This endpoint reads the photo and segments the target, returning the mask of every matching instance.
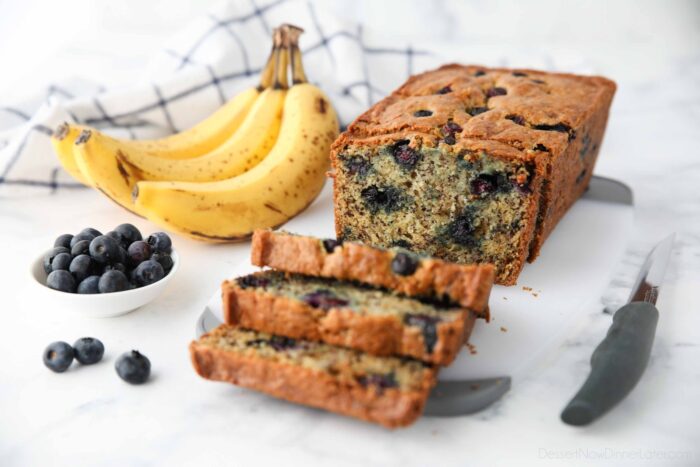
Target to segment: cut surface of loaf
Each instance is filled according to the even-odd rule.
[[[227,382],[260,391],[275,397],[381,424],[392,428],[411,424],[419,417],[435,380],[435,369],[418,361],[388,357],[378,357],[351,350],[319,343],[288,338],[223,325],[190,344],[190,354],[193,365],[198,374],[207,379]]]
[[[432,300],[445,300],[456,303],[483,316],[487,316],[489,296],[494,279],[494,267],[489,264],[468,265],[451,263],[434,258],[418,256],[400,248],[377,248],[359,243],[347,242],[296,235],[281,231],[257,230],[253,235],[251,251],[251,263],[260,267],[268,266],[282,271],[348,281],[356,281],[398,292],[404,295]]]
[[[601,144],[616,84],[606,78],[475,66],[447,65],[435,70],[411,77],[404,85],[356,119],[336,141],[331,151],[336,230],[337,238],[384,247],[398,246],[458,263],[491,263],[496,266],[496,283],[511,285],[515,283],[525,261],[535,259],[545,239],[570,206],[586,190]]]
[[[474,325],[475,316],[472,312],[453,305],[431,304],[385,291],[347,282],[268,270],[224,282],[222,286],[224,317],[226,323],[265,332],[296,338],[308,339],[356,349],[378,356],[402,355],[441,365],[447,365],[452,362],[465,343]]]

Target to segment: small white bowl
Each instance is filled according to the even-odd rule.
[[[163,291],[166,285],[173,277],[179,266],[179,255],[173,250],[171,254],[173,261],[173,267],[165,277],[159,281],[143,287],[125,291],[102,294],[84,294],[70,293],[54,290],[45,285],[47,276],[43,267],[43,254],[36,259],[32,264],[30,271],[34,289],[54,307],[77,314],[89,317],[113,317],[128,313],[152,301]]]

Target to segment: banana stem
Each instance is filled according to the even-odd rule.
[[[298,44],[300,35],[304,32],[302,28],[289,24],[286,24],[281,27],[287,32],[288,42],[288,48],[291,62],[292,80],[293,85],[309,82],[308,81],[303,65],[301,52]]]
[[[288,76],[289,54],[287,45],[288,41],[287,32],[283,28],[279,27],[274,30],[274,42],[277,49],[275,68],[275,76],[273,86],[274,89],[288,89]]]
[[[272,85],[275,74],[276,58],[278,49],[273,40],[273,45],[270,54],[266,63],[260,76],[260,83],[256,89],[260,92]]]

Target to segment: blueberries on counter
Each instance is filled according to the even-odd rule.
[[[71,364],[74,358],[74,349],[68,344],[61,341],[51,343],[44,351],[43,356],[43,361],[46,366],[53,371],[58,373],[65,372]]]
[[[116,371],[119,377],[126,382],[132,384],[142,384],[149,378],[151,366],[149,359],[136,350],[132,350],[121,355],[117,360],[115,364]]]
[[[169,236],[163,232],[153,233],[145,239],[137,228],[130,224],[122,224],[105,234],[93,228],[85,228],[76,235],[64,234],[57,238],[52,249],[45,254],[43,261],[43,268],[47,275],[46,285],[52,289],[72,293],[86,294],[119,292],[152,284],[160,280],[168,274],[173,267],[172,250],[172,242]]]
[[[83,337],[76,341],[73,346],[75,359],[80,363],[85,365],[97,363],[101,360],[104,354],[104,346],[100,340],[90,337]]]
[[[66,371],[71,365],[74,359],[83,365],[90,365],[100,362],[103,358],[106,349],[100,340],[92,337],[84,337],[79,339],[71,347],[67,342],[57,341],[52,343],[43,351],[43,363],[51,370],[58,373]],[[115,363],[115,370],[121,379],[131,384],[143,384],[149,379],[151,368],[150,360],[136,349],[121,355]]]

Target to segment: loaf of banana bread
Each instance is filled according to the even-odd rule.
[[[352,242],[343,243],[332,239],[319,239],[279,231],[259,230],[253,234],[251,252],[251,263],[258,266],[268,266],[282,271],[349,281],[355,281],[398,292],[408,296],[433,300],[454,302],[482,316],[487,316],[488,309],[487,305],[494,278],[494,268],[491,264],[473,265],[456,264],[429,257],[422,257],[400,248],[383,249]]]
[[[475,314],[460,307],[431,304],[358,284],[268,270],[224,282],[222,286],[224,321],[229,324],[287,337],[313,340],[355,349],[379,356],[402,355],[441,365],[449,365],[465,343],[474,325]]]
[[[496,268],[496,283],[514,285],[526,259],[533,262],[546,238],[566,211],[587,187],[600,147],[615,86],[613,82],[604,78],[527,70],[493,69],[477,66],[447,65],[435,70],[411,77],[404,85],[356,119],[336,141],[331,150],[336,230],[339,239],[386,247],[399,246],[457,263],[493,263]]]
[[[435,368],[414,360],[373,356],[360,352],[315,342],[299,340],[223,325],[190,344],[190,353],[193,366],[199,375],[210,380],[227,382],[264,392],[275,397],[381,424],[392,428],[411,424],[420,416],[430,391],[435,383]]]

